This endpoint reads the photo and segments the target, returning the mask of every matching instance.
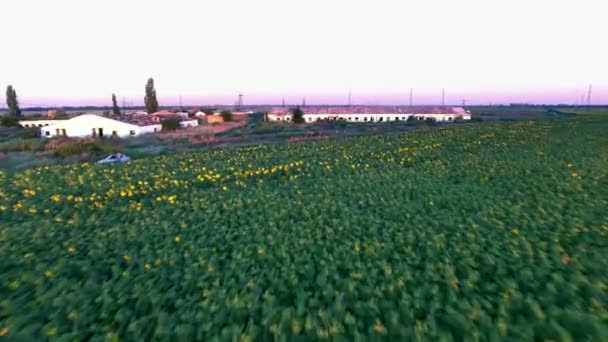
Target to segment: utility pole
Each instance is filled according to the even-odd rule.
[[[184,110],[183,109],[182,102],[182,96],[180,93],[179,98],[179,103],[180,111]]]
[[[463,98],[462,101],[462,107],[464,108],[466,105],[467,100]]]
[[[441,106],[444,107],[445,105],[445,88],[442,88],[442,93]]]
[[[587,105],[590,106],[591,106],[591,98],[592,90],[592,86],[590,83],[588,90],[587,101]]]
[[[239,111],[240,111],[241,108],[243,104],[243,94],[241,93],[238,94],[238,99],[236,105],[236,110]]]
[[[285,100],[283,97],[282,102],[282,107],[285,107]]]
[[[306,97],[303,97],[302,102],[302,107],[305,107],[306,105]]]
[[[349,90],[348,95],[348,105],[350,108],[351,104],[351,97],[352,95],[351,90]]]
[[[413,104],[413,88],[410,88],[409,101],[409,106],[411,107]]]

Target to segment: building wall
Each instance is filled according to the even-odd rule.
[[[55,123],[54,125],[45,126],[41,128],[41,137],[50,137],[61,136],[64,129],[66,137],[82,137],[93,136],[93,129],[103,129],[103,137],[111,137],[115,131],[118,137],[127,137],[134,136],[146,133],[152,133],[156,131],[161,131],[162,127],[160,124],[152,125],[141,127],[131,124],[95,115],[85,114],[74,118]]]
[[[207,115],[201,118],[206,121],[207,124],[222,123],[223,123],[223,119],[221,116],[217,115]]]
[[[154,124],[156,125],[142,126],[138,127],[137,126],[138,130],[136,135],[140,135],[145,134],[160,132],[162,131],[162,125],[160,124]]]
[[[197,119],[191,119],[193,120],[184,121],[180,121],[180,125],[182,128],[193,127],[199,126],[198,121]]]
[[[19,120],[18,122],[21,127],[42,127],[52,125],[62,121],[67,121],[65,120],[56,120],[51,119],[47,120]]]
[[[382,114],[362,113],[360,114],[304,114],[304,118],[305,122],[310,123],[322,120],[340,120],[352,122],[376,122],[399,121],[406,121],[410,116],[414,116],[417,119],[423,120],[427,118],[433,118],[437,121],[447,122],[457,120],[457,119],[470,120],[470,114],[423,114],[419,113],[409,114]],[[292,118],[292,114],[286,115],[280,115],[268,114],[267,117],[269,121],[285,121],[290,122]]]

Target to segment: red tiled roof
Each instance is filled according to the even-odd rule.
[[[160,110],[162,111],[158,111],[151,114],[149,115],[173,115],[176,113],[166,110]]]
[[[115,115],[108,118],[137,126],[144,127],[142,126],[156,125],[161,124],[153,117],[148,115],[132,114],[125,114],[121,115]]]

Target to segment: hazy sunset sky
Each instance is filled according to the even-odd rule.
[[[145,83],[148,77],[154,77],[161,105],[174,105],[181,93],[186,104],[232,104],[238,93],[243,92],[245,103],[280,103],[284,96],[288,103],[299,103],[304,95],[309,103],[345,103],[350,88],[354,103],[379,104],[408,103],[410,88],[414,88],[414,101],[418,104],[440,103],[442,87],[446,89],[446,103],[455,104],[466,98],[468,103],[530,102],[535,103],[573,103],[586,93],[589,84],[593,84],[593,103],[608,103],[608,2],[597,0],[472,0],[444,1],[422,0],[407,1],[275,0],[168,1],[104,0],[14,0],[1,3],[0,30],[3,34],[0,61],[1,106],[5,106],[4,87],[13,84],[23,106],[86,104],[109,105],[111,92],[135,106],[142,103]]]

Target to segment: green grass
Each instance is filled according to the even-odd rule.
[[[596,115],[600,114],[604,115],[608,115],[608,107],[592,107],[588,108],[559,108],[559,111],[565,113],[579,115]]]
[[[167,155],[137,160],[123,165],[79,165],[42,167],[15,173],[0,173],[0,332],[14,340],[66,339],[171,340],[307,340],[311,339],[462,340],[606,340],[608,336],[608,259],[605,254],[608,243],[608,117],[591,115],[555,120],[457,126],[389,135],[348,138],[312,143],[252,146],[241,149]]]

